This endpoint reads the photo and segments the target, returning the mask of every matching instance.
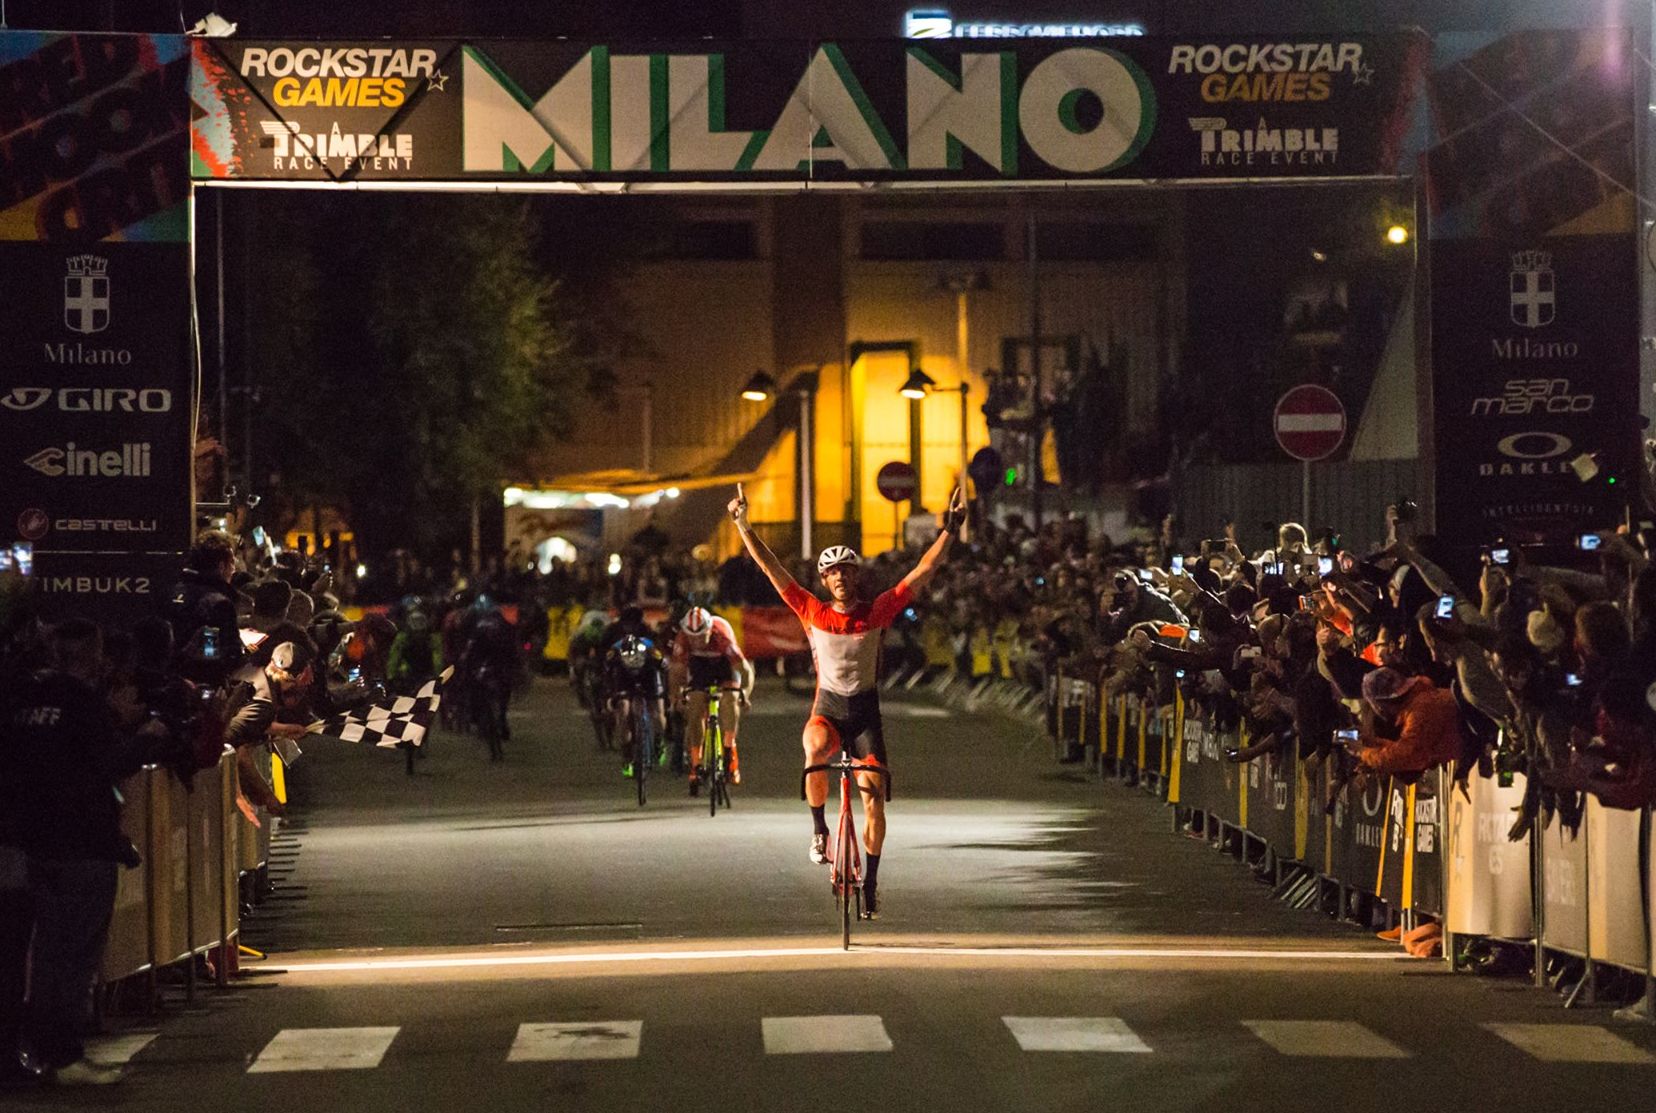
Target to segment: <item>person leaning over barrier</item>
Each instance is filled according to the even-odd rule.
[[[149,727],[123,738],[100,686],[104,670],[102,637],[95,623],[75,618],[59,625],[51,634],[52,665],[9,687],[0,711],[0,841],[12,849],[13,870],[20,851],[26,865],[28,899],[34,922],[28,1001],[20,1036],[41,1072],[61,1085],[103,1085],[118,1081],[121,1072],[87,1062],[80,1035],[87,1003],[101,960],[113,910],[119,865],[138,866],[137,852],[120,830],[120,806],[115,784],[144,764],[153,733]],[[7,983],[15,977],[20,956],[15,935],[4,956]]]
[[[224,740],[236,750],[239,791],[250,803],[280,817],[285,811],[255,760],[255,749],[268,743],[272,737],[296,738],[306,733],[305,725],[277,721],[284,709],[293,710],[305,706],[311,685],[315,651],[307,637],[295,627],[278,627],[249,663],[236,673],[227,708],[228,722]]]
[[[1452,694],[1423,677],[1410,677],[1393,668],[1379,668],[1363,679],[1363,698],[1378,716],[1397,726],[1397,739],[1383,739],[1364,733],[1354,745],[1359,762],[1374,773],[1409,777],[1454,760],[1461,751],[1460,716]]]

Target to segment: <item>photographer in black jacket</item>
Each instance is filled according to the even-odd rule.
[[[81,1022],[101,959],[113,910],[119,865],[137,866],[137,852],[121,833],[116,783],[142,765],[146,746],[165,730],[145,728],[123,741],[100,683],[104,665],[101,633],[93,622],[78,619],[63,622],[51,634],[53,667],[33,672],[6,692],[0,719],[0,842],[23,853],[34,925],[29,1001],[22,1034],[42,1068],[66,1086],[118,1082],[119,1073],[87,1062],[80,1038]]]

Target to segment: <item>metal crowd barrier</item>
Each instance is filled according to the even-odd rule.
[[[1057,671],[1047,677],[1047,726],[1060,760],[1083,760],[1100,775],[1137,783],[1175,808],[1175,822],[1236,850],[1246,859],[1301,866],[1337,895],[1342,912],[1353,895],[1380,902],[1389,915],[1430,916],[1444,921],[1444,954],[1454,960],[1456,936],[1476,936],[1535,945],[1541,972],[1548,952],[1598,963],[1646,974],[1656,984],[1650,934],[1656,915],[1656,885],[1651,884],[1650,863],[1656,859],[1656,828],[1649,814],[1606,808],[1590,797],[1580,831],[1572,838],[1556,820],[1535,839],[1507,840],[1526,786],[1521,775],[1504,785],[1496,778],[1469,776],[1464,797],[1449,768],[1431,772],[1412,785],[1394,778],[1346,788],[1326,810],[1330,790],[1322,763],[1300,759],[1296,741],[1242,765],[1226,760],[1224,750],[1249,743],[1244,731],[1224,731],[1176,696],[1172,706],[1157,706],[1136,696],[1105,697],[1095,681]],[[1591,993],[1590,975],[1579,983]]]
[[[252,830],[236,806],[235,756],[227,750],[216,766],[196,772],[190,789],[166,769],[148,765],[119,785],[123,800],[122,829],[138,850],[143,863],[135,869],[121,871],[112,922],[102,964],[102,981],[107,984],[154,971],[238,941],[240,847],[249,842],[243,830]]]

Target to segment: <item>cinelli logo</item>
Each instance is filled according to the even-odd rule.
[[[151,445],[147,442],[128,442],[114,450],[79,449],[73,441],[63,448],[51,447],[43,449],[24,459],[22,463],[51,478],[70,477],[146,478],[151,475]]]
[[[132,413],[167,413],[173,409],[173,395],[170,390],[159,388],[136,389],[128,388],[71,388],[59,388],[55,393],[56,409],[63,412]],[[54,391],[47,387],[15,387],[0,399],[0,405],[15,412],[26,412],[41,408],[54,399]]]

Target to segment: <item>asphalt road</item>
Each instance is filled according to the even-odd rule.
[[[23,1095],[17,1106],[354,1110],[775,1109],[876,1104],[896,1109],[1395,1109],[1401,1106],[1574,1109],[1584,1101],[1643,1109],[1656,1082],[1656,1031],[1612,1025],[1607,1010],[1563,1010],[1555,997],[1518,984],[1449,975],[1345,926],[1276,905],[1244,868],[1173,831],[1166,810],[1147,796],[1056,765],[1036,726],[996,713],[966,716],[918,696],[888,697],[888,736],[897,783],[882,874],[883,918],[858,929],[856,950],[841,952],[825,872],[805,859],[810,826],[797,789],[803,697],[765,686],[745,725],[736,807],[714,819],[670,781],[641,809],[558,681],[541,681],[514,709],[506,762],[492,766],[472,740],[438,735],[411,779],[398,756],[315,739],[292,776],[295,815],[276,862],[278,892],[243,929],[246,941],[271,952],[257,974],[149,1025],[127,1026],[100,1053],[131,1062],[119,1093]]]

